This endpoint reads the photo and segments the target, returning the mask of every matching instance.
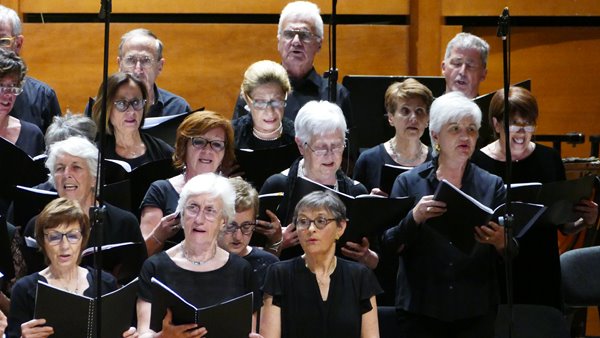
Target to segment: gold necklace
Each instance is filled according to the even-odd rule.
[[[389,147],[392,152],[391,156],[393,160],[399,164],[408,163],[408,164],[412,164],[420,159],[424,153],[422,144],[420,142],[418,145],[419,148],[414,158],[410,159],[408,158],[404,158],[397,152],[396,147],[396,138],[394,137],[388,141]]]

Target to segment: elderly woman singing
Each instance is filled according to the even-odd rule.
[[[446,203],[432,199],[434,191],[443,178],[488,207],[494,208],[504,202],[505,192],[502,180],[497,176],[488,173],[470,162],[470,158],[474,151],[481,120],[481,110],[461,93],[453,92],[442,96],[433,102],[430,113],[430,136],[434,150],[434,158],[399,176],[394,183],[391,196],[413,196],[418,202],[405,218],[399,224],[384,232],[383,244],[397,252],[402,248],[398,273],[396,302],[401,326],[406,337],[493,337],[495,316],[498,299],[495,268],[498,253],[504,252],[503,228],[494,222],[475,227],[473,233],[477,242],[471,254],[465,254],[429,225],[432,220],[446,212]]]

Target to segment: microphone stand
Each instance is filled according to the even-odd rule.
[[[103,223],[105,219],[106,209],[103,199],[104,174],[102,165],[103,159],[103,151],[106,135],[105,131],[107,111],[107,89],[109,45],[110,21],[110,17],[112,9],[112,0],[101,0],[101,6],[99,14],[99,18],[105,22],[104,39],[103,79],[102,82],[103,98],[101,104],[101,112],[99,121],[102,121],[98,127],[99,142],[98,143],[98,156],[96,186],[96,199],[99,203],[93,205],[90,209],[90,222],[95,235],[96,243],[94,258],[94,263],[96,279],[96,295],[95,293],[96,305],[95,313],[96,317],[95,337],[102,337],[101,330],[102,289],[101,289],[103,229]]]
[[[504,240],[505,246],[504,259],[507,300],[508,318],[508,338],[512,337],[513,325],[513,283],[512,256],[510,248],[512,243],[513,227],[514,216],[512,212],[511,197],[512,165],[512,159],[510,146],[509,127],[509,114],[510,110],[509,103],[510,74],[509,51],[510,16],[508,7],[505,7],[499,18],[497,36],[502,38],[503,52],[503,71],[504,93],[504,106],[503,123],[505,138],[505,153],[506,169],[505,173],[506,195],[506,205],[504,219],[500,222],[504,227]]]
[[[336,42],[336,14],[337,0],[332,0],[332,11],[330,23],[330,37],[329,42],[330,46],[329,51],[329,61],[330,69],[324,75],[328,78],[329,92],[328,90],[329,97],[328,101],[332,103],[336,103],[337,97],[337,88],[338,70],[336,64],[336,51],[337,47]]]

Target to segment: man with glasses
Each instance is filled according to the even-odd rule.
[[[284,115],[293,121],[301,107],[311,100],[327,100],[329,96],[329,90],[328,79],[324,78],[317,73],[313,65],[316,54],[321,50],[323,35],[323,23],[318,5],[307,1],[297,1],[287,4],[281,13],[278,26],[278,50],[282,59],[282,64],[288,74],[292,87],[292,92],[288,95]],[[336,102],[342,109],[345,118],[348,125],[352,127],[349,91],[338,83]],[[239,96],[234,113],[234,118],[240,117],[248,113],[244,108],[245,101]]]
[[[446,92],[459,91],[472,100],[479,95],[479,86],[481,82],[485,80],[487,73],[487,60],[489,52],[489,44],[484,40],[472,34],[463,32],[456,35],[448,44],[446,50],[445,57],[441,64],[442,70],[446,83]]]
[[[162,42],[150,30],[139,28],[128,32],[123,35],[119,47],[119,51],[117,59],[119,71],[132,74],[136,78],[144,83],[148,91],[148,100],[150,107],[146,113],[145,117],[153,117],[175,115],[191,111],[189,104],[181,97],[161,88],[156,85],[156,80],[163,68],[165,60],[162,53],[164,46]],[[85,114],[89,115],[91,105],[88,103]]]
[[[259,200],[258,193],[251,184],[238,177],[228,179],[236,192],[235,203],[235,218],[228,224],[223,227],[218,237],[218,242],[219,246],[230,253],[239,255],[248,261],[251,265],[259,283],[258,285],[263,285],[265,275],[268,267],[279,260],[275,255],[260,248],[251,246],[249,244],[255,230],[262,233],[266,230],[274,228],[271,223],[256,219],[258,215],[259,205]],[[282,241],[282,234],[279,230],[279,243],[276,243],[275,253]],[[275,217],[272,223],[280,221]]]
[[[44,132],[52,122],[54,116],[61,116],[61,110],[55,91],[45,83],[26,75],[22,88],[22,92],[17,97],[12,110],[11,115],[21,120],[27,121],[37,125]],[[22,27],[20,19],[15,11],[0,4],[0,48],[7,50],[11,50],[19,55],[24,43],[24,37],[22,34]]]

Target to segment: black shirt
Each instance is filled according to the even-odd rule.
[[[26,76],[24,81],[23,92],[17,96],[13,108],[10,113],[10,115],[37,125],[41,130],[44,133],[53,120],[53,116],[61,116],[61,109],[55,91],[45,83],[31,77]]]

